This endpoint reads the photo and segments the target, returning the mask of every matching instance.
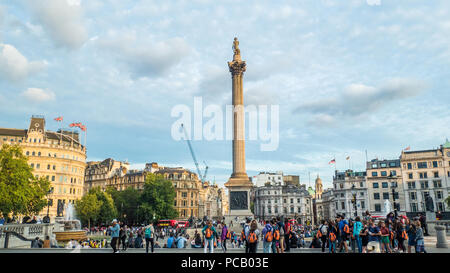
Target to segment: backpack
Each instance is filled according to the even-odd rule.
[[[316,238],[318,238],[318,239],[322,237],[322,233],[321,233],[320,229],[319,229],[316,234]]]
[[[265,240],[268,242],[272,242],[273,238],[273,235],[272,230],[267,232],[266,232],[265,236]]]
[[[392,231],[390,231],[390,239],[393,240],[394,236],[394,232]]]
[[[349,232],[350,234],[350,229],[348,225],[349,224],[345,224],[344,228],[343,229],[344,232],[348,234]]]
[[[245,232],[245,226],[244,228],[241,232],[241,240],[245,240],[246,239]]]
[[[336,235],[334,233],[330,233],[329,238],[330,236],[330,241],[333,242],[336,240]]]
[[[231,233],[228,229],[226,236],[227,239],[231,239]]]
[[[145,231],[145,238],[146,238],[150,239],[151,237],[151,229],[150,228],[146,228]]]
[[[257,237],[255,232],[251,232],[249,233],[248,242],[251,243],[255,243],[257,241]]]
[[[278,241],[280,238],[280,232],[277,228],[274,232],[274,236],[273,234],[274,239]]]
[[[409,239],[408,238],[408,236],[406,230],[403,230],[402,234],[402,238],[405,240]]]
[[[212,237],[213,233],[211,229],[211,228],[208,227],[205,231],[205,236],[208,240],[209,239]]]

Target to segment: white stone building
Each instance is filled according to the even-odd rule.
[[[356,206],[356,215],[361,215],[367,210],[368,206],[368,197],[366,181],[366,172],[356,172],[352,170],[347,170],[343,172],[335,171],[335,175],[333,178],[333,187],[335,207],[335,213],[337,214],[344,215],[349,218],[355,218],[355,204]]]
[[[254,211],[255,217],[266,220],[270,220],[274,217],[281,216],[291,219],[298,219],[303,225],[307,221],[313,222],[313,208],[312,197],[306,189],[305,185],[296,186],[290,185],[282,186],[284,185],[268,185],[270,186],[254,187],[254,194],[255,197],[254,202]]]

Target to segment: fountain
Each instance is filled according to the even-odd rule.
[[[87,236],[85,231],[81,229],[81,225],[80,221],[76,218],[75,211],[74,207],[72,203],[68,203],[65,209],[65,214],[64,218],[62,217],[55,217],[55,224],[53,233],[55,234],[57,241],[66,242],[73,240],[79,241],[82,240],[86,240]]]

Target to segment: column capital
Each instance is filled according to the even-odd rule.
[[[232,74],[233,76],[236,75],[242,75],[246,70],[246,65],[245,61],[236,60],[232,60],[234,61],[228,62],[229,70]]]

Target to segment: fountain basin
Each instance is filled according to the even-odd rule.
[[[70,231],[54,232],[52,233],[56,235],[55,239],[59,242],[67,242],[71,240],[82,241],[86,240],[87,238],[86,232],[82,230],[78,230],[74,231]]]

